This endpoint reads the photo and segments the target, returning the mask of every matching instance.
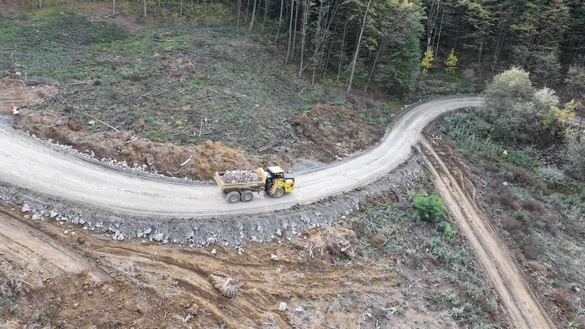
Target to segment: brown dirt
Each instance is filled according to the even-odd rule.
[[[355,112],[345,107],[339,106],[320,105],[315,107],[309,111],[305,111],[299,115],[298,120],[295,124],[297,134],[304,137],[308,140],[306,144],[309,148],[314,150],[312,153],[316,155],[318,160],[325,162],[331,162],[332,159],[339,159],[367,149],[379,141],[385,131],[378,126],[371,126]]]
[[[294,125],[299,137],[303,139],[303,146],[294,151],[281,146],[276,153],[268,157],[250,156],[239,149],[228,147],[218,141],[207,141],[201,144],[182,146],[165,143],[152,142],[140,136],[140,123],[137,123],[133,131],[114,131],[115,127],[108,132],[94,133],[87,130],[90,121],[95,122],[94,118],[88,118],[88,122],[81,123],[72,118],[45,111],[26,110],[26,106],[39,103],[45,98],[57,94],[59,90],[54,86],[26,85],[18,80],[6,78],[0,80],[0,89],[6,90],[4,98],[0,100],[0,107],[4,114],[9,114],[9,102],[13,101],[20,109],[20,117],[14,124],[15,128],[29,132],[41,138],[72,146],[80,152],[91,154],[96,158],[124,162],[131,167],[139,167],[169,176],[202,180],[211,180],[214,172],[270,165],[278,165],[289,169],[299,157],[328,163],[366,149],[379,140],[383,133],[382,127],[370,126],[353,110],[339,106],[317,106],[300,114]]]
[[[356,242],[354,231],[331,227],[316,229],[289,244],[248,244],[244,254],[215,244],[205,248],[187,248],[175,245],[146,244],[133,241],[118,242],[81,230],[77,226],[62,225],[48,219],[35,222],[18,220],[24,215],[18,210],[0,203],[0,256],[0,289],[5,297],[7,292],[15,292],[15,298],[4,301],[9,307],[0,307],[0,325],[6,328],[219,328],[326,328],[360,324],[362,328],[375,328],[377,323],[400,323],[430,327],[452,327],[455,323],[438,312],[429,311],[421,305],[407,306],[401,291],[401,282],[405,281],[395,274],[396,258],[385,259],[385,266],[366,266],[351,262],[339,263],[341,254],[353,255],[351,244]],[[227,294],[222,287],[226,277],[230,289]],[[278,311],[282,302],[287,303],[287,311]],[[407,308],[397,312],[392,306]]]
[[[490,224],[490,220],[484,217],[475,204],[475,190],[468,194],[469,189],[464,188],[465,184],[473,187],[472,180],[462,174],[468,170],[461,170],[460,165],[454,165],[459,161],[449,161],[449,169],[436,152],[430,142],[422,140],[422,150],[427,155],[425,161],[433,174],[435,187],[443,198],[447,209],[451,212],[456,220],[457,226],[467,238],[478,259],[483,266],[483,270],[495,287],[512,322],[518,328],[557,328],[528,284],[528,282],[518,267],[514,266],[514,261],[508,250],[503,246]],[[441,147],[448,152],[452,153],[446,144]],[[453,176],[455,172],[459,173],[459,181]]]
[[[114,240],[85,231],[76,226],[44,218],[39,221],[26,220],[31,215],[0,202],[0,289],[5,307],[0,307],[0,325],[7,328],[275,328],[328,328],[332,327],[367,328],[386,326],[441,328],[456,327],[457,323],[441,310],[431,310],[424,303],[422,296],[445,287],[421,283],[416,265],[402,264],[396,256],[379,259],[374,263],[364,264],[353,261],[357,239],[355,232],[345,226],[316,228],[285,244],[267,243],[250,243],[242,246],[244,254],[233,248],[212,244],[204,248],[187,248],[182,246]],[[254,164],[241,152],[210,141],[201,145],[177,146],[146,141],[129,132],[90,133],[80,123],[43,111],[23,110],[15,126],[42,137],[73,145],[80,151],[90,150],[95,156],[146,165],[161,172],[210,178],[211,170],[231,165],[249,166]],[[356,129],[363,123],[353,111],[339,107],[318,107],[301,116],[296,129],[308,138],[305,151],[324,161],[365,149],[378,135]],[[18,89],[18,105],[32,105],[42,99],[34,88],[3,79],[4,86]],[[341,137],[353,130],[365,142],[355,143]],[[227,288],[217,287],[211,278],[230,279]],[[405,295],[402,288],[419,289],[421,295]],[[328,131],[324,140],[318,140],[319,128]],[[287,302],[287,311],[278,311],[282,302]],[[8,116],[8,105],[5,101],[1,107]],[[44,96],[58,91],[51,87]],[[397,202],[392,197],[384,202]]]
[[[419,304],[400,311],[395,307],[405,303],[399,282],[410,282],[394,274],[395,259],[383,259],[384,267],[351,262],[355,233],[344,228],[331,227],[312,230],[288,244],[246,244],[242,255],[235,249],[213,244],[208,247],[195,249],[168,245],[113,241],[81,230],[76,226],[44,220],[38,222],[20,221],[25,215],[3,203],[0,217],[0,272],[5,275],[0,283],[1,292],[19,292],[11,299],[1,301],[19,309],[0,307],[1,324],[8,328],[43,328],[49,326],[60,328],[158,328],[169,327],[222,328],[320,328],[344,326],[374,328],[381,322],[408,327],[457,327],[456,322],[437,311],[431,311]],[[169,175],[209,180],[214,171],[256,166],[267,162],[212,141],[198,145],[180,146],[151,142],[140,138],[138,132],[120,132],[90,133],[81,123],[43,111],[31,111],[26,108],[59,91],[53,86],[25,85],[9,78],[0,81],[5,96],[0,101],[3,114],[9,114],[8,102],[13,101],[23,108],[15,126],[44,138],[72,145],[79,151],[93,153],[98,158],[114,159]],[[383,132],[371,128],[352,110],[340,107],[319,106],[300,115],[294,126],[298,135],[305,138],[303,151],[293,155],[284,149],[269,162],[286,166],[299,155],[322,161],[332,161],[364,149],[377,141]],[[496,268],[483,264],[494,275],[513,276],[515,284],[494,280],[507,306],[518,304],[520,308],[508,310],[512,322],[519,327],[536,323],[536,327],[554,326],[517,275],[511,260]],[[227,298],[212,282],[212,277],[232,278]],[[470,197],[458,190],[448,205],[454,209]],[[451,176],[440,190],[446,195],[455,193],[447,187],[457,183]],[[289,304],[286,313],[278,310],[281,301]],[[499,244],[494,240],[482,246],[491,248]],[[513,290],[512,296],[505,296],[506,290]],[[480,260],[486,261],[491,256],[480,256]],[[279,156],[282,162],[271,162]]]

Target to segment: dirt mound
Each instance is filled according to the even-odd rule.
[[[77,151],[92,154],[98,159],[111,159],[127,163],[130,167],[141,167],[145,169],[176,177],[185,177],[200,180],[206,180],[211,179],[215,171],[222,171],[239,168],[252,168],[262,164],[259,159],[249,157],[241,150],[227,147],[220,142],[208,141],[198,145],[184,146],[149,141],[130,132],[116,131],[92,133],[84,129],[83,125],[71,118],[64,117],[44,111],[36,112],[26,111],[21,111],[21,118],[14,124],[15,128],[27,131],[43,139],[51,139],[59,143],[73,146]]]
[[[0,94],[0,114],[11,114],[10,105],[12,102],[18,107],[23,107],[35,105],[41,102],[47,97],[54,95],[58,92],[58,88],[53,86],[43,85],[35,81],[29,80],[27,81],[17,80],[6,77],[1,79],[0,80],[0,90],[2,91]],[[6,74],[10,76],[18,76],[22,73],[12,70]]]
[[[297,134],[307,139],[307,147],[312,150],[313,159],[325,162],[330,162],[369,148],[374,144],[378,142],[383,135],[384,131],[380,126],[371,125],[354,110],[341,106],[317,105],[313,109],[301,113],[298,117],[298,121],[294,123]]]
[[[0,82],[0,89],[4,90],[0,98],[1,114],[10,114],[10,102],[21,108],[20,119],[14,124],[15,128],[32,133],[41,138],[54,140],[59,143],[69,145],[81,152],[92,154],[99,159],[109,159],[127,163],[131,167],[138,167],[165,175],[198,180],[210,180],[215,171],[222,171],[254,168],[259,166],[278,165],[286,169],[290,168],[301,159],[306,159],[329,163],[369,148],[380,140],[384,132],[383,126],[370,124],[355,110],[341,106],[317,105],[310,110],[300,113],[285,133],[282,139],[292,138],[301,142],[295,147],[277,140],[259,155],[249,155],[240,149],[228,147],[220,141],[208,141],[195,145],[178,145],[167,143],[154,142],[141,137],[141,129],[144,123],[139,119],[131,131],[114,131],[95,133],[91,131],[91,124],[96,121],[79,122],[68,116],[47,111],[29,110],[25,107],[40,104],[59,93],[58,88],[41,84],[33,81],[23,81],[4,77]]]

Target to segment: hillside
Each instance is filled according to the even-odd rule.
[[[390,150],[417,142],[416,132],[429,122],[424,113],[405,112],[401,102],[384,94],[384,85],[369,84],[368,94],[358,91],[368,86],[365,66],[358,75],[354,92],[346,93],[345,76],[340,83],[331,76],[311,84],[311,73],[299,74],[297,64],[282,64],[285,48],[260,27],[274,28],[276,20],[248,29],[247,26],[236,27],[232,7],[221,3],[191,3],[183,16],[153,10],[147,20],[134,4],[118,3],[117,14],[112,15],[109,1],[67,3],[66,0],[36,8],[36,3],[15,4],[0,0],[0,129],[11,143],[3,149],[3,164],[14,163],[12,176],[38,174],[37,192],[34,183],[14,186],[17,177],[0,180],[0,328],[511,328],[536,326],[585,328],[581,302],[584,292],[582,253],[585,190],[579,178],[569,175],[553,184],[539,173],[552,166],[562,167],[564,144],[558,141],[550,148],[480,139],[478,134],[493,128],[464,110],[435,123],[425,133],[432,142],[422,150],[408,147],[408,157],[394,171],[374,175],[382,168],[403,158]],[[208,181],[215,171],[278,164],[300,177],[324,183],[324,188],[301,184],[291,195],[275,200],[258,195],[253,203],[229,205]],[[451,76],[439,71],[420,78],[427,86],[401,99],[409,102],[439,94],[477,91],[484,87],[461,75]],[[425,222],[417,202],[439,193],[447,207],[435,223]],[[480,99],[453,97],[427,103],[427,112],[445,111],[459,100],[475,108]],[[297,201],[292,208],[273,211],[270,208],[294,200],[309,200],[323,190],[339,191],[314,203]],[[376,179],[368,184],[347,190],[343,188],[366,176],[352,161],[368,169]],[[70,189],[70,194],[85,187],[92,195],[77,194],[82,202],[71,202],[62,186],[80,185]],[[9,102],[21,107],[19,119],[10,117]],[[31,147],[26,152],[6,152],[20,143]],[[190,209],[190,216],[160,216]],[[401,123],[406,127],[385,134],[387,128]],[[43,166],[36,162],[49,158],[56,162]],[[262,213],[247,212],[255,203]],[[145,209],[154,210],[142,217],[138,212]],[[143,177],[148,189],[139,190]],[[497,281],[512,277],[514,283]],[[325,178],[319,172],[333,172]]]
[[[371,102],[366,105],[358,96],[347,99],[338,88],[308,84],[279,63],[272,55],[277,51],[273,46],[254,41],[258,37],[242,29],[227,27],[212,28],[184,23],[165,28],[158,25],[133,26],[130,30],[116,21],[53,11],[49,8],[26,20],[16,14],[1,19],[3,44],[11,44],[11,63],[6,63],[3,85],[9,91],[17,84],[25,90],[2,95],[0,106],[6,112],[10,101],[23,108],[19,128],[41,137],[74,146],[82,152],[91,151],[99,158],[112,159],[167,174],[195,179],[210,179],[212,171],[254,166],[264,163],[276,163],[290,169],[299,158],[323,162],[330,162],[366,148],[381,137],[384,123],[389,119],[388,110],[382,113],[383,104]],[[177,172],[173,169],[176,164],[165,163],[168,153],[178,153],[181,163],[188,159],[191,151],[206,155],[203,163],[194,161]],[[44,104],[33,105],[28,97],[37,97],[44,92]],[[93,3],[85,9],[100,13]],[[24,86],[17,80],[10,80],[24,76]],[[314,120],[314,112],[318,113],[319,121]],[[173,148],[160,143],[174,143]],[[149,156],[144,155],[144,149],[149,149]],[[37,90],[42,86],[51,90]],[[25,91],[31,88],[39,93]]]

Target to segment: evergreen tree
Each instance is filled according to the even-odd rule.
[[[452,49],[451,52],[448,57],[444,62],[446,66],[445,71],[450,74],[454,74],[456,70],[457,66],[458,59],[454,54],[454,49]]]
[[[424,54],[424,56],[421,63],[422,70],[422,74],[426,74],[431,67],[432,67],[433,55],[433,51],[429,49],[427,49]]]

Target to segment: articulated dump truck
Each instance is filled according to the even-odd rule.
[[[226,194],[226,200],[230,203],[236,203],[240,201],[247,202],[251,201],[254,196],[254,192],[260,193],[262,191],[275,198],[281,198],[284,194],[293,190],[295,186],[295,181],[293,176],[284,172],[279,166],[273,166],[266,169],[258,168],[255,170],[235,170],[215,173],[214,178],[221,191]]]

